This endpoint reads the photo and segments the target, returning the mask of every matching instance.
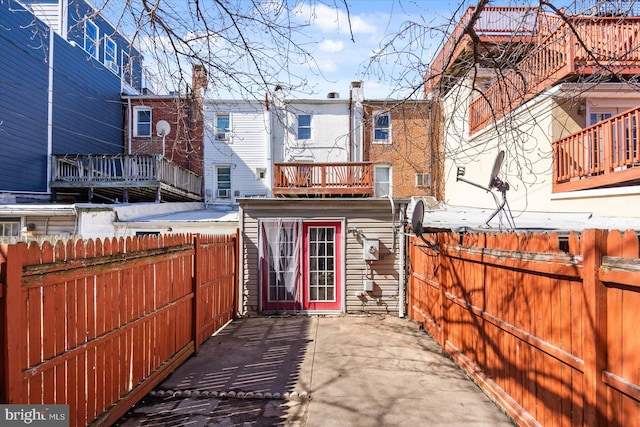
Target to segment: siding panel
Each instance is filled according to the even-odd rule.
[[[399,306],[398,291],[399,277],[399,235],[395,248],[393,244],[394,238],[391,221],[391,215],[388,201],[361,200],[349,202],[330,200],[303,203],[298,199],[295,204],[290,200],[252,201],[241,200],[245,262],[243,284],[247,302],[247,308],[251,313],[258,305],[258,230],[257,225],[259,218],[302,218],[306,220],[345,220],[345,229],[343,230],[345,255],[344,260],[344,268],[346,308],[346,313],[368,313],[397,315]],[[372,276],[367,276],[367,265],[363,258],[363,246],[360,236],[380,240],[380,260],[370,262]],[[361,295],[363,288],[363,280],[368,277],[374,280],[374,291]],[[358,229],[358,234],[348,231],[349,229]]]
[[[0,190],[9,191],[26,191],[41,192],[46,190],[47,134],[47,104],[48,70],[47,62],[49,41],[49,29],[15,2],[1,2],[0,7],[0,20],[2,27],[0,34],[0,61],[4,73],[0,81],[0,146],[3,150],[0,159]]]

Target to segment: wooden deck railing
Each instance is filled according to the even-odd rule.
[[[558,192],[579,190],[610,186],[640,179],[640,111],[639,107],[593,125],[557,141],[553,142],[554,162],[553,192]]]
[[[495,42],[504,39],[514,40],[520,37],[532,37],[538,32],[537,14],[538,8],[524,7],[496,7],[490,6],[484,8],[473,27],[475,33],[485,41],[491,41]],[[454,63],[459,52],[465,48],[469,36],[465,36],[465,31],[471,20],[476,8],[472,5],[466,11],[447,39],[443,46],[431,62],[427,76],[427,89],[435,87],[449,66]]]
[[[59,187],[78,187],[155,186],[165,184],[190,194],[202,195],[202,178],[189,170],[183,168],[159,155],[126,155],[122,154],[108,155],[94,155],[66,154],[64,155],[52,155],[52,185]]]
[[[506,72],[480,96],[472,101],[469,108],[469,132],[473,133],[502,118],[516,107],[531,99],[550,85],[571,76],[586,75],[605,72],[632,75],[640,73],[640,52],[637,48],[640,44],[640,17],[599,17],[571,16],[570,26],[563,22],[557,26],[557,17],[548,17],[556,22],[540,26],[553,31],[546,36],[542,32],[536,47],[517,65],[517,69]]]
[[[364,162],[360,163],[274,163],[274,195],[354,195],[369,196],[373,195],[373,188],[372,163]]]
[[[637,424],[640,405],[640,336],[638,332],[640,295],[639,242],[635,232],[587,230],[580,234],[573,233],[563,240],[557,234],[444,234],[437,237],[440,250],[436,255],[417,238],[410,243],[409,314],[412,319],[421,322],[447,353],[477,381],[520,425],[625,426]]]

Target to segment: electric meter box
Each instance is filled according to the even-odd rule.
[[[379,258],[379,239],[364,239],[363,244],[363,259],[367,261],[378,260]]]

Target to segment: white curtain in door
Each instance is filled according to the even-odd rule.
[[[260,268],[269,270],[260,272],[260,277],[268,282],[261,284],[268,287],[268,302],[300,302],[300,265],[302,242],[302,221],[298,219],[263,219],[260,226],[261,237],[259,241]]]

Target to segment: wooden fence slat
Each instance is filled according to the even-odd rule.
[[[434,308],[429,306],[441,306],[440,331],[447,331],[447,338],[434,334],[445,349],[522,425],[536,424],[570,426],[629,425],[638,427],[640,422],[640,323],[638,308],[640,301],[640,263],[638,251],[638,236],[633,232],[618,233],[587,229],[581,236],[571,232],[567,244],[561,244],[556,235],[528,234],[514,235],[492,234],[471,234],[461,237],[452,233],[438,236],[441,249],[437,262],[438,277],[429,280],[421,269],[427,258],[413,243],[410,247],[409,314],[427,325],[433,321]],[[430,301],[425,290],[438,286],[443,297],[436,305]],[[511,302],[516,312],[511,312],[505,301]]]

